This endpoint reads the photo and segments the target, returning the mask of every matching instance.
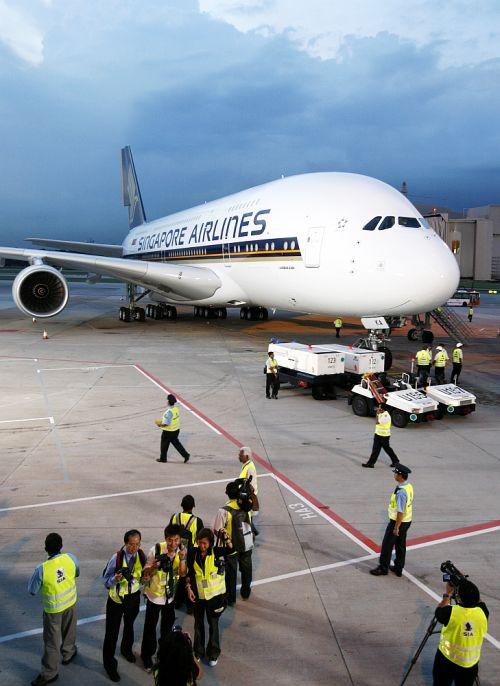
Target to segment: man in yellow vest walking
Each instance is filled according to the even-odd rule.
[[[28,585],[28,591],[32,596],[41,591],[43,603],[43,628],[44,654],[42,660],[42,669],[39,675],[31,682],[32,686],[44,686],[55,681],[58,677],[59,663],[61,656],[63,665],[68,665],[77,654],[76,637],[77,616],[76,611],[77,592],[76,587],[76,579],[79,575],[79,566],[76,557],[69,553],[60,553],[63,546],[62,537],[57,533],[49,533],[45,540],[45,549],[49,558],[37,567]]]
[[[478,588],[470,580],[464,579],[456,589],[451,585],[447,584],[443,599],[435,610],[435,618],[443,625],[433,667],[433,686],[447,686],[453,683],[463,686],[473,686],[478,674],[478,666],[483,640],[487,631],[489,612],[485,604],[481,602]],[[456,590],[457,596],[458,604],[451,606],[450,599]]]
[[[372,451],[369,459],[366,463],[362,463],[362,467],[369,468],[373,468],[379,456],[381,449],[383,448],[391,460],[393,467],[399,463],[399,459],[390,445],[391,426],[392,420],[389,412],[383,409],[382,405],[379,405],[376,411],[376,423]]]
[[[168,407],[161,420],[156,420],[156,424],[162,429],[160,458],[155,461],[162,463],[167,463],[167,454],[170,443],[174,446],[184,459],[185,464],[189,460],[190,455],[185,449],[179,440],[180,424],[180,413],[176,397],[172,394],[167,395]]]
[[[474,313],[474,309],[471,305],[468,312],[468,320],[471,324],[473,317]]]
[[[405,561],[407,532],[412,522],[413,486],[407,482],[411,469],[401,464],[397,464],[393,470],[395,479],[398,484],[390,498],[388,509],[389,522],[386,529],[382,543],[378,566],[369,572],[375,576],[387,575],[389,569],[394,572],[396,576],[401,577]],[[390,564],[393,547],[396,550],[394,566]]]
[[[343,322],[342,318],[338,317],[334,320],[334,327],[336,331],[336,338],[340,338],[340,332],[343,326]]]
[[[458,342],[455,347],[452,353],[452,359],[453,365],[451,374],[450,383],[455,383],[457,386],[459,382],[459,377],[462,370],[463,360],[463,353],[462,349],[463,345],[462,343]]]

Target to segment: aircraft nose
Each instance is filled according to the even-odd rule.
[[[424,258],[424,264],[415,265],[419,282],[418,297],[412,299],[418,307],[416,311],[421,312],[430,311],[444,304],[455,292],[459,284],[460,274],[458,263],[448,246],[436,236],[433,237],[428,241],[429,245]]]

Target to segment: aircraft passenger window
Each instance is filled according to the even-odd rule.
[[[421,226],[419,221],[416,218],[412,217],[399,217],[398,220],[399,225],[402,226],[410,228],[418,228]]]
[[[394,225],[395,221],[395,217],[393,216],[388,216],[383,219],[383,220],[379,227],[379,230],[383,230],[391,228]]]
[[[366,224],[363,228],[363,230],[373,231],[376,228],[382,217],[380,216],[376,216]]]
[[[285,241],[284,245],[284,249],[285,251],[288,250],[288,242]]]
[[[292,241],[291,244],[291,246],[290,246],[293,251],[295,248],[295,241]]]
[[[268,251],[269,249],[269,245],[267,242],[265,245],[265,250]]]
[[[273,241],[271,244],[271,250],[274,251],[275,247],[275,245]]]

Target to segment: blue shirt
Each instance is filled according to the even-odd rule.
[[[400,487],[403,485],[408,485],[407,480],[400,485],[398,485],[398,489],[396,493],[396,503],[398,512],[404,513],[407,502],[407,493],[405,489]]]
[[[42,585],[43,579],[43,567],[41,563],[35,570],[28,584],[28,592],[32,595],[36,595],[40,589]],[[74,555],[70,553],[59,553],[48,557],[48,559],[52,559],[61,555],[64,554],[68,555],[73,561],[75,563],[76,571],[76,577],[78,577],[80,573],[78,561]]]
[[[112,557],[108,563],[103,576],[105,588],[111,588],[116,585],[116,581],[114,577],[115,573],[116,566],[117,552]],[[136,553],[131,554],[127,553],[126,548],[123,548],[124,554],[124,559],[128,567],[132,569],[135,562],[135,556],[138,554]],[[133,562],[131,563],[130,561],[133,557]]]
[[[164,414],[162,420],[163,425],[167,426],[171,424],[170,423],[172,419],[173,414],[171,409],[168,409]]]

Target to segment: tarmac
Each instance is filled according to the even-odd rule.
[[[427,628],[443,591],[440,563],[449,559],[477,584],[490,611],[489,631],[480,662],[481,685],[492,686],[500,683],[500,548],[499,459],[500,296],[484,296],[472,322],[477,338],[466,349],[461,385],[478,394],[476,413],[393,430],[391,443],[402,462],[412,468],[415,502],[404,576],[371,577],[387,520],[387,502],[395,484],[387,457],[381,456],[374,470],[360,469],[370,451],[375,420],[354,416],[343,391],[335,401],[314,401],[307,390],[282,387],[278,401],[265,399],[263,368],[270,336],[310,343],[334,341],[334,328],[325,318],[279,312],[263,323],[241,321],[235,309],[226,321],[194,319],[191,308],[181,308],[178,321],[118,322],[118,313],[123,287],[115,284],[70,284],[70,304],[58,318],[33,323],[13,306],[8,282],[0,282],[0,434],[2,478],[0,483],[2,620],[0,631],[0,683],[10,686],[29,684],[39,671],[42,648],[40,598],[28,595],[26,586],[36,565],[45,560],[44,538],[51,530],[62,534],[65,550],[78,556],[82,573],[78,581],[78,655],[71,665],[60,667],[59,683],[65,686],[110,684],[101,664],[106,596],[101,574],[110,556],[120,547],[125,529],[139,528],[146,552],[162,535],[164,527],[186,493],[195,496],[197,513],[209,526],[225,500],[224,485],[239,474],[238,445],[249,445],[256,453],[261,505],[260,532],[254,552],[254,583],[251,598],[227,609],[221,620],[223,652],[215,669],[205,665],[203,684],[375,686],[400,683]],[[170,390],[180,398],[182,418],[181,440],[192,455],[187,465],[171,447],[168,465],[157,464],[160,434],[153,421],[163,413]],[[410,686],[429,684],[438,636],[431,637],[406,682]],[[398,368],[405,369],[418,348],[401,329],[390,343]],[[151,685],[151,675],[117,655],[122,684]],[[359,322],[346,322],[340,342],[352,345],[363,332]],[[192,633],[194,620],[179,610],[177,621]],[[144,613],[137,618],[135,652],[139,652]],[[435,340],[451,350],[450,340],[437,328]]]

